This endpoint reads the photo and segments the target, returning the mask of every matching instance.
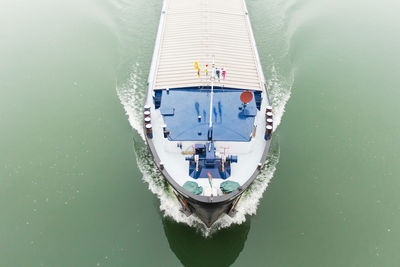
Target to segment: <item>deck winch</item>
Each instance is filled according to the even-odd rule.
[[[213,178],[219,178],[224,179],[228,178],[231,174],[231,163],[237,163],[237,156],[231,155],[218,157],[215,152],[215,148],[214,143],[210,142],[205,144],[196,144],[195,147],[194,155],[185,158],[189,161],[189,175],[195,179],[202,178],[209,178],[208,173],[210,173]]]

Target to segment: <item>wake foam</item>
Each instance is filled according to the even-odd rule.
[[[121,86],[117,86],[117,92],[121,102],[123,105],[131,125],[142,138],[142,144],[135,144],[135,151],[138,166],[143,175],[143,180],[148,184],[149,188],[160,199],[160,209],[166,217],[167,216],[180,223],[184,223],[195,228],[206,237],[220,229],[228,227],[233,224],[242,224],[246,219],[246,215],[252,215],[256,214],[257,208],[262,196],[275,172],[276,166],[279,161],[279,144],[273,140],[267,160],[261,172],[255,180],[243,194],[236,207],[237,212],[233,219],[225,213],[211,228],[207,228],[201,220],[196,216],[191,216],[187,217],[180,211],[181,207],[174,195],[171,187],[166,181],[158,170],[147,148],[144,144],[144,135],[142,129],[142,107],[145,99],[146,89],[145,79],[142,75],[139,64],[136,63],[128,81]],[[270,78],[268,81],[269,95],[274,111],[274,132],[279,125],[284,112],[285,106],[290,96],[293,81],[292,77],[287,81],[277,73],[275,67],[272,67]]]
[[[130,124],[132,128],[136,130],[143,140],[145,140],[144,133],[142,129],[142,119],[143,105],[145,97],[146,91],[146,86],[142,81],[147,79],[143,79],[142,74],[140,67],[140,63],[136,62],[130,75],[128,82],[119,87],[117,83],[117,91],[120,101],[123,105]]]
[[[270,101],[274,111],[273,115],[274,123],[274,131],[276,130],[280,123],[284,113],[286,104],[289,99],[291,95],[291,91],[294,80],[294,76],[293,73],[290,73],[289,77],[286,78],[278,74],[277,70],[276,70],[275,66],[272,66],[271,71],[270,78],[268,81],[268,89]]]

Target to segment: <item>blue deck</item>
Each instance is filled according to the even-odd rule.
[[[178,141],[208,141],[207,135],[209,126],[210,94],[210,89],[171,89],[158,92],[158,98],[160,101],[160,109],[170,134],[168,135],[169,140]],[[240,94],[245,90],[231,89],[214,89],[213,110],[213,129],[212,140],[217,141],[250,141],[250,136],[253,129],[254,120],[257,110],[255,98],[247,105],[244,112],[242,109],[243,105],[240,99]],[[201,121],[198,120],[198,116],[201,116]]]

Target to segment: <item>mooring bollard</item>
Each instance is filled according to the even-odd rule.
[[[145,125],[146,131],[147,136],[150,138],[154,137],[153,136],[152,131],[152,126],[150,123]]]
[[[150,111],[151,107],[150,105],[145,105],[144,107],[144,111]]]
[[[268,140],[270,139],[272,133],[273,127],[271,125],[267,125],[266,127],[265,134],[265,139]]]
[[[151,124],[151,118],[149,117],[145,117],[144,120],[145,125],[149,124],[150,122]]]
[[[145,110],[147,111],[144,111],[143,115],[144,113],[144,117],[150,117],[151,115],[150,111],[149,110]]]

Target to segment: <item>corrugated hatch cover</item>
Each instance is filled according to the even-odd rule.
[[[214,85],[234,88],[242,88],[254,90],[262,90],[261,79],[252,37],[248,23],[245,3],[241,0],[166,0],[167,10],[162,32],[161,41],[153,89],[177,88],[181,87],[204,86],[210,83],[204,74],[204,66],[211,63],[214,54],[216,67],[226,69],[226,80]],[[194,61],[198,61],[201,68],[201,80],[197,76],[197,72],[194,68]]]

